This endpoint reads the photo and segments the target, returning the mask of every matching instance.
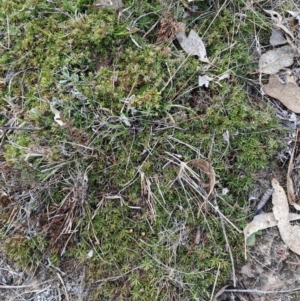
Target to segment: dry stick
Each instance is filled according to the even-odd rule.
[[[217,272],[214,283],[211,295],[210,301],[214,300],[213,299],[216,286],[217,281],[220,273],[220,263],[219,263]]]
[[[37,286],[51,282],[48,280],[43,282],[42,282],[38,284],[26,285],[21,285],[17,286],[19,285],[14,286],[6,285],[0,285],[0,289],[16,289],[27,288],[35,286]]]
[[[300,262],[299,262],[285,261],[285,263],[296,265],[300,265]]]
[[[229,253],[232,267],[232,274],[233,286],[236,287],[236,279],[234,263],[233,257],[231,249],[226,232],[225,226],[224,224],[223,217],[219,214],[221,222],[223,233],[226,243],[226,247]]]
[[[59,273],[56,273],[63,286],[65,293],[66,300],[69,301],[70,300],[69,297],[66,287],[62,278]]]
[[[289,203],[295,207],[297,207],[294,189],[294,185],[291,176],[294,166],[294,156],[298,138],[298,128],[296,131],[295,141],[293,149],[291,155],[288,167],[287,176],[287,194]]]
[[[0,289],[13,289],[28,288],[34,286],[32,285],[27,285],[13,286],[0,285]]]
[[[42,128],[35,128],[21,127],[23,128],[17,127],[10,127],[2,126],[4,127],[0,127],[0,130],[23,130],[34,131],[38,131],[44,129]]]
[[[240,292],[241,293],[247,293],[264,294],[272,294],[285,293],[289,293],[293,292],[300,291],[300,287],[298,288],[288,290],[272,291],[264,291],[253,289],[255,290],[247,289],[225,289],[224,292],[229,292],[236,293]]]

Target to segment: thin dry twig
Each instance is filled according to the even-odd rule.
[[[224,223],[223,217],[219,214],[222,228],[224,237],[226,242],[226,248],[228,251],[230,257],[232,268],[232,274],[233,286],[236,287],[236,279],[235,270],[234,261],[230,245],[228,239]]]
[[[211,295],[210,301],[214,300],[214,294],[216,286],[217,281],[220,273],[220,263],[219,263],[217,272],[214,283]]]
[[[30,285],[14,285],[16,286],[10,285],[0,285],[0,289],[15,289],[28,288],[41,285],[51,282],[48,280],[40,283],[35,284],[37,283],[35,283]]]
[[[69,297],[66,287],[62,278],[59,273],[56,273],[58,277],[62,284],[63,288],[65,292],[65,296],[67,301],[71,300],[69,298]]]
[[[297,288],[296,288],[288,290],[270,291],[265,291],[253,289],[254,290],[248,289],[227,289],[223,291],[225,292],[229,292],[236,293],[240,292],[241,293],[246,293],[263,294],[272,294],[285,293],[289,293],[293,292],[300,291],[300,287],[299,287]]]

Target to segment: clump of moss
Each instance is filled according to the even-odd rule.
[[[3,154],[6,166],[16,175],[22,171],[24,181],[29,180],[26,187],[16,187],[14,193],[6,186],[6,192],[20,208],[27,205],[27,223],[35,228],[36,236],[19,240],[14,235],[19,232],[12,228],[2,238],[10,237],[4,243],[7,250],[14,246],[12,257],[25,265],[39,265],[42,252],[54,258],[66,256],[85,261],[89,268],[86,282],[97,286],[94,299],[116,297],[122,300],[170,299],[174,292],[183,299],[207,298],[219,269],[219,283],[225,280],[231,269],[218,213],[205,203],[198,180],[206,175],[182,177],[184,163],[199,157],[210,161],[218,177],[217,192],[226,186],[230,193],[218,201],[220,210],[240,229],[244,226],[242,215],[245,205],[244,199],[252,184],[256,172],[267,165],[276,152],[280,129],[272,109],[263,103],[250,103],[243,88],[243,74],[253,69],[246,38],[251,32],[251,20],[239,25],[240,32],[236,32],[237,22],[229,8],[221,10],[216,23],[208,15],[200,21],[193,20],[191,27],[204,33],[210,58],[216,58],[209,72],[215,77],[231,69],[231,79],[220,83],[212,83],[208,89],[197,87],[198,76],[205,72],[197,59],[187,56],[174,44],[156,46],[140,31],[133,33],[127,28],[128,18],[120,19],[114,10],[98,10],[91,5],[84,14],[85,3],[81,2],[81,14],[71,13],[62,2],[40,4],[33,1],[4,1],[0,17],[3,32],[6,14],[10,14],[9,50],[1,50],[0,76],[8,82],[7,87],[1,90],[1,109],[5,111],[6,123],[13,117],[29,130],[12,131],[8,133]],[[133,17],[142,12],[146,17],[136,17],[141,30],[150,30],[154,19],[164,11],[155,12],[159,4],[149,5],[148,1],[140,1],[138,6],[129,9]],[[242,238],[228,227],[228,237],[235,250],[235,259],[240,261],[243,247]],[[55,110],[60,113],[60,124],[54,121]],[[16,179],[10,173],[6,175],[12,184]],[[6,102],[6,98],[13,99],[15,107]],[[195,243],[195,236],[200,234],[200,242]],[[174,3],[170,2],[168,8],[172,12]],[[88,258],[89,251],[93,249],[93,256]],[[21,189],[29,193],[22,197]],[[28,229],[23,229],[24,238]]]

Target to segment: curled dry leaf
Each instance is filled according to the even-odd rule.
[[[209,85],[209,82],[213,80],[213,78],[209,77],[206,75],[202,76],[199,76],[199,85],[200,87],[205,86],[207,89]]]
[[[172,40],[175,36],[175,34],[178,30],[179,28],[179,24],[173,15],[169,13],[166,13],[160,20],[160,29],[159,27],[156,43],[160,43],[168,40]]]
[[[259,61],[259,68],[261,73],[271,74],[275,74],[276,73],[282,69],[289,66],[293,64],[293,60],[295,55],[296,55],[295,49],[289,45],[288,45],[281,47],[274,50],[270,50],[261,56],[260,60]]]
[[[214,188],[216,181],[216,176],[214,170],[209,162],[202,159],[194,159],[189,161],[186,163],[190,166],[195,167],[199,169],[208,175],[209,179],[209,191],[207,195],[207,199],[210,196]]]
[[[289,208],[288,204],[287,197],[284,190],[277,180],[274,178],[272,181],[272,185],[274,189],[272,200],[273,206],[273,213],[275,218],[278,222],[277,226],[278,226],[281,237],[285,244],[294,252],[300,255],[300,227],[296,225],[294,226],[291,225],[289,219]]]
[[[278,25],[282,23],[282,18],[280,14],[275,11],[271,10],[263,10],[268,14],[269,14],[273,22]]]
[[[51,104],[50,107],[51,110],[55,116],[54,117],[54,121],[56,121],[60,126],[64,126],[65,124],[62,120],[60,116],[61,113]]]
[[[272,97],[277,99],[289,109],[294,112],[296,113],[300,113],[300,89],[296,83],[294,82],[289,82],[283,83],[278,79],[276,75],[271,75],[268,84],[264,85],[262,88],[263,92],[268,95]]]
[[[203,186],[208,186],[209,188],[209,190],[206,196],[206,198],[207,200],[213,191],[216,181],[216,176],[214,170],[209,162],[206,161],[202,159],[194,159],[187,162],[187,165],[198,168],[199,169],[208,175],[209,179],[209,183],[208,185],[204,184]],[[197,214],[197,218],[199,218],[201,210],[201,208],[200,206]]]
[[[198,56],[200,61],[209,63],[209,61],[207,57],[206,49],[204,44],[202,40],[197,33],[193,30],[191,30],[187,38],[185,31],[185,24],[183,23],[179,23],[180,27],[176,34],[176,37],[180,45],[185,52],[190,55],[194,55]]]

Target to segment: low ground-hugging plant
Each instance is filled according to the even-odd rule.
[[[1,153],[2,179],[2,193],[8,200],[1,202],[2,214],[2,237],[5,249],[16,262],[27,267],[36,267],[49,256],[58,265],[63,258],[73,258],[89,266],[85,283],[93,288],[94,300],[115,298],[121,300],[206,300],[217,277],[218,284],[226,280],[231,270],[231,262],[227,251],[219,213],[206,202],[207,175],[196,169],[185,169],[189,160],[199,158],[209,161],[218,175],[214,193],[209,200],[240,230],[244,225],[244,216],[247,206],[245,199],[259,169],[266,167],[277,149],[280,130],[272,109],[262,102],[250,102],[244,90],[244,76],[253,69],[247,41],[254,25],[264,30],[263,16],[254,13],[241,23],[231,12],[233,7],[245,6],[239,1],[224,6],[217,13],[217,22],[212,22],[209,15],[202,15],[201,22],[196,18],[182,19],[183,6],[176,12],[176,1],[165,3],[142,1],[136,6],[129,1],[121,17],[112,9],[100,10],[94,7],[92,1],[80,2],[81,11],[66,9],[66,1],[57,1],[41,4],[36,1],[3,1],[0,17],[0,30],[6,45],[0,49],[0,76],[4,85],[0,92],[0,103],[3,119],[1,124],[8,127],[3,136],[4,147]],[[212,65],[208,72],[196,58],[186,56],[176,43],[167,42],[155,45],[157,28],[153,26],[166,10],[204,35]],[[242,260],[243,238],[230,224],[225,224],[235,261]],[[209,88],[198,88],[198,76],[207,72],[215,78],[228,70],[232,73],[229,80],[210,84]],[[222,195],[222,188],[227,188],[229,193]],[[54,112],[59,113],[59,119],[54,120]]]

